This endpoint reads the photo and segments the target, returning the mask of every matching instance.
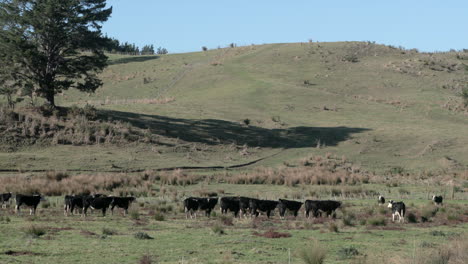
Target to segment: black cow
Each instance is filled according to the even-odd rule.
[[[110,205],[111,209],[111,213],[113,214],[113,211],[116,206],[124,209],[124,215],[127,215],[128,213],[128,209],[132,202],[133,202],[137,199],[134,197],[109,197],[113,199],[112,200]]]
[[[435,205],[442,205],[443,201],[443,197],[441,196],[437,196],[433,195],[432,200],[433,201]]]
[[[85,199],[92,196],[80,195],[66,195],[64,199],[64,215],[67,216],[71,213],[73,216],[75,208],[83,210],[84,204],[84,199]]]
[[[337,201],[329,200],[306,200],[305,205],[305,215],[308,219],[310,216],[310,211],[312,211],[313,216],[316,217],[321,216],[321,212],[325,212],[327,215],[327,217],[331,215],[341,206],[341,202]]]
[[[396,221],[395,220],[395,216],[399,216],[398,217],[399,222],[403,222],[406,220],[404,220],[406,209],[405,204],[402,202],[395,202],[392,200],[390,200],[388,205],[389,206],[387,207],[392,209],[392,222]]]
[[[106,211],[109,207],[113,199],[113,197],[108,197],[102,196],[96,197],[92,196],[88,196],[83,198],[83,209],[82,216],[86,216],[88,208],[100,210],[102,210],[103,216],[105,216]]]
[[[197,198],[193,197],[189,197],[184,200],[184,209],[186,216],[186,220],[190,214],[190,218],[194,218],[193,217],[194,214],[196,219],[196,211],[197,211],[199,207],[199,203]]]
[[[383,196],[379,196],[378,199],[378,204],[381,205],[385,204],[385,198]]]
[[[284,218],[285,216],[286,210],[288,210],[292,212],[295,217],[297,217],[299,211],[303,203],[302,202],[294,201],[289,200],[279,199],[278,207],[280,216],[280,218]]]
[[[17,214],[20,214],[20,208],[23,204],[29,207],[30,207],[30,215],[35,215],[37,207],[41,200],[45,200],[42,196],[38,195],[31,195],[33,196],[18,194],[16,196],[16,205],[15,209]]]
[[[244,216],[245,218],[247,215],[247,214],[250,210],[250,202],[252,199],[253,198],[243,197],[239,197],[239,203],[240,217]]]
[[[239,205],[240,199],[239,197],[224,197],[220,198],[220,209],[222,214],[226,214],[229,211],[233,212],[235,217],[237,217],[239,213],[240,207]]]
[[[201,210],[205,211],[205,214],[208,218],[211,214],[211,212],[215,207],[218,202],[218,198],[198,198],[199,208],[199,210]]]
[[[275,209],[278,205],[278,201],[267,200],[251,199],[250,200],[250,209],[251,215],[255,215],[257,218],[259,214],[259,211],[264,212],[266,212],[267,217],[269,218],[271,214],[271,212],[275,210]]]
[[[10,192],[8,193],[4,193],[0,194],[0,202],[2,206],[2,208],[6,208],[6,206],[12,196],[12,193]]]

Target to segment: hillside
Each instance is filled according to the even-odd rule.
[[[362,42],[338,42],[334,43],[305,43],[260,45],[212,50],[203,52],[144,57],[111,56],[111,65],[101,74],[105,85],[95,93],[90,95],[69,90],[56,98],[59,106],[93,105],[98,109],[100,120],[114,123],[128,130],[136,129],[141,137],[151,139],[94,144],[21,144],[18,148],[3,147],[0,153],[0,167],[4,170],[82,170],[105,171],[140,170],[187,166],[229,166],[258,161],[251,166],[294,166],[302,158],[312,155],[329,153],[345,157],[357,166],[381,173],[392,171],[430,171],[443,172],[468,168],[468,114],[460,108],[461,100],[458,94],[468,81],[468,52],[452,52],[431,54]]]

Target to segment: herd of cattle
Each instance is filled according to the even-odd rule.
[[[334,214],[337,209],[341,207],[342,203],[338,201],[330,200],[307,200],[303,203],[297,201],[281,199],[277,201],[271,200],[264,200],[246,197],[231,197],[211,198],[189,197],[184,200],[184,210],[186,214],[186,218],[196,218],[197,211],[204,211],[205,215],[209,217],[219,201],[221,213],[226,214],[231,211],[235,217],[250,216],[258,217],[261,212],[266,214],[269,219],[272,212],[278,209],[280,217],[283,220],[288,210],[295,218],[304,203],[305,217],[309,218],[312,213],[312,217],[318,217],[325,213],[327,217]],[[66,195],[64,199],[64,212],[65,216],[72,214],[80,208],[82,216],[86,216],[89,208],[102,211],[103,216],[105,216],[107,209],[111,209],[112,215],[115,207],[122,208],[127,215],[130,204],[135,201],[135,197],[124,197],[108,196],[101,194],[96,194],[92,195]],[[35,214],[37,207],[44,197],[40,195],[29,196],[29,195],[16,194],[15,198],[16,202],[15,211],[19,214],[22,205],[30,207],[30,215]],[[402,202],[396,202],[389,200],[388,207],[392,209],[392,222],[397,216],[399,222],[404,222],[404,218],[406,213],[406,205]],[[12,193],[4,193],[0,195],[0,202],[4,208],[13,196]],[[442,205],[443,197],[434,195],[431,200],[437,205]],[[385,198],[379,195],[378,200],[379,205],[385,204]]]

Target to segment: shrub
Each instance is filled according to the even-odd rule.
[[[164,215],[160,212],[157,212],[154,216],[154,220],[157,221],[164,221],[165,219]]]
[[[36,225],[31,225],[31,226],[27,228],[24,230],[25,234],[32,237],[33,238],[38,238],[46,234],[46,230],[44,227],[34,226]]]
[[[435,230],[433,232],[432,230],[430,234],[433,236],[446,236],[446,235],[443,231]]]
[[[220,225],[217,224],[215,225],[211,228],[213,233],[219,235],[224,235],[225,233],[224,228]]]
[[[409,213],[407,218],[409,223],[417,223],[417,218],[415,214],[411,213]]]
[[[342,219],[343,223],[343,225],[348,226],[354,226],[355,215],[353,214],[345,214]]]
[[[339,232],[338,225],[337,226],[334,222],[330,222],[328,226],[328,230],[331,232]]]
[[[233,224],[233,218],[232,216],[220,215],[219,217],[219,221],[223,224],[228,226],[232,226]]]
[[[359,60],[357,56],[353,54],[347,54],[349,55],[345,55],[342,59],[344,61],[355,63],[359,62]]]
[[[466,109],[468,106],[468,87],[464,87],[466,88],[463,88],[461,94],[463,105]]]
[[[139,264],[151,264],[153,263],[153,259],[152,256],[151,256],[147,254],[146,254],[142,256],[139,261]]]
[[[149,240],[151,239],[155,239],[147,234],[148,233],[143,232],[139,232],[137,233],[133,236],[137,239],[145,240],[145,239]]]
[[[298,254],[302,261],[306,264],[320,264],[324,263],[326,256],[326,249],[323,247],[317,242],[316,242],[308,248],[304,248],[298,252]]]
[[[117,233],[117,231],[113,229],[111,229],[104,227],[102,230],[102,234],[106,236],[116,235]]]
[[[203,46],[202,49],[202,51],[207,51],[209,49],[205,46]]]
[[[381,217],[373,217],[375,218],[371,218],[367,220],[367,224],[371,225],[372,226],[384,226],[386,225],[386,221],[385,218]]]
[[[140,215],[138,210],[134,209],[136,210],[131,210],[129,213],[131,219],[135,220],[139,220],[140,219]]]
[[[341,259],[345,259],[352,258],[352,257],[360,255],[359,251],[353,246],[349,246],[351,247],[344,247],[339,249],[338,251],[338,255]]]

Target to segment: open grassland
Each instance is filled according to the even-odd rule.
[[[307,43],[260,45],[212,50],[204,52],[155,56],[125,56],[111,55],[111,64],[101,75],[105,85],[93,94],[85,94],[70,90],[58,95],[57,104],[65,107],[92,105],[98,109],[98,115],[91,125],[79,118],[62,121],[51,118],[32,118],[26,127],[18,130],[25,140],[1,140],[0,168],[10,171],[57,170],[123,171],[156,169],[187,166],[213,166],[226,167],[258,161],[255,165],[270,167],[292,162],[309,155],[330,153],[345,157],[357,166],[380,173],[392,171],[407,172],[429,171],[439,173],[466,169],[468,164],[468,118],[458,95],[467,82],[467,53],[462,51],[431,54],[363,42],[340,42],[336,43]],[[63,129],[51,134],[46,132],[52,123]]]
[[[360,184],[356,186],[318,185],[301,185],[293,186],[262,184],[228,184],[203,182],[184,186],[163,184],[156,180],[151,188],[155,196],[140,196],[130,209],[130,214],[124,217],[120,210],[103,218],[98,211],[84,219],[77,215],[67,217],[63,216],[63,197],[50,196],[40,206],[36,217],[27,216],[27,210],[23,210],[23,216],[14,216],[12,207],[0,210],[0,263],[146,263],[141,260],[146,256],[152,257],[154,263],[290,263],[303,263],[301,256],[303,250],[310,251],[319,243],[325,252],[325,263],[425,263],[425,257],[439,252],[449,244],[453,250],[460,246],[459,254],[467,249],[466,233],[468,220],[468,208],[466,192],[456,191],[452,198],[446,198],[442,207],[435,207],[427,197],[433,192],[444,193],[444,188],[428,190],[428,186],[417,184],[386,185],[382,184]],[[290,216],[285,220],[280,220],[277,213],[269,220],[263,215],[256,219],[235,219],[230,216],[220,216],[218,206],[210,219],[200,215],[197,219],[185,219],[182,203],[184,197],[214,194],[222,195],[241,195],[253,197],[274,199],[286,197],[290,199],[337,199],[343,201],[343,208],[338,210],[336,219],[318,218],[305,219],[302,210],[297,220]],[[392,223],[389,209],[384,206],[378,206],[375,196],[376,191],[389,199],[404,200],[407,205],[407,224]],[[462,256],[452,253],[450,263],[464,263],[454,261]],[[349,190],[340,193],[336,190]],[[152,238],[144,239],[147,235]]]

